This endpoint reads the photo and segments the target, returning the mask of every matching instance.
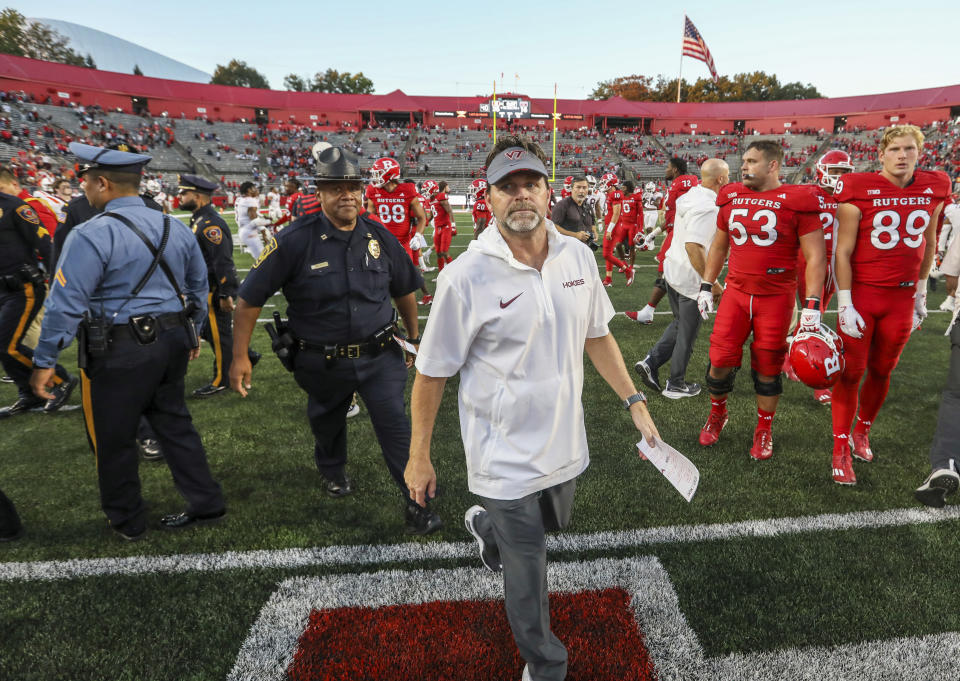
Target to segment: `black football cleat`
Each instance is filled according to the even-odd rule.
[[[4,530],[0,531],[0,543],[11,542],[20,538],[26,533],[22,525],[21,525],[14,529]]]
[[[194,397],[201,398],[208,397],[223,392],[227,390],[227,386],[223,385],[217,386],[211,383],[203,387],[194,390],[192,394]]]
[[[434,513],[427,508],[422,507],[412,501],[407,503],[405,510],[405,534],[422,536],[433,533],[442,528],[443,524],[439,516]]]
[[[214,523],[225,517],[226,509],[222,509],[215,513],[192,515],[185,512],[163,516],[160,521],[161,528],[167,530],[174,530],[181,529],[195,525],[200,525]]]
[[[0,418],[7,418],[35,409],[43,408],[47,401],[32,394],[30,395],[22,395],[10,406],[0,409]]]
[[[44,413],[51,413],[57,411],[66,404],[76,387],[80,381],[78,377],[71,377],[67,380],[62,382],[51,391],[54,397],[46,402],[43,408]]]
[[[124,540],[130,542],[134,542],[139,541],[145,537],[146,533],[146,527],[128,528],[121,529],[114,526],[110,526],[114,533]]]

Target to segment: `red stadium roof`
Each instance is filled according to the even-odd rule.
[[[473,110],[488,98],[484,96],[464,97],[412,96],[399,89],[384,95],[353,95],[266,90],[175,81],[78,67],[0,54],[0,85],[7,87],[24,87],[28,84],[89,90],[116,95],[254,108],[307,110],[314,109],[334,112],[393,111]],[[960,106],[960,85],[941,87],[864,96],[763,102],[690,103],[635,102],[616,97],[605,101],[587,100],[559,100],[558,107],[561,112],[586,115],[670,119],[690,118],[745,119],[809,116],[837,116],[868,112]],[[531,99],[532,110],[541,113],[553,112],[553,99]]]

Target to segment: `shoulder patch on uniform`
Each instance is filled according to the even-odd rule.
[[[32,224],[39,224],[40,222],[38,214],[33,209],[27,205],[23,205],[16,208],[15,212],[23,219]]]
[[[223,234],[219,226],[215,225],[211,225],[203,228],[203,234],[212,244],[218,245],[222,242]]]
[[[276,238],[271,238],[270,242],[266,246],[252,266],[255,269],[264,262],[269,255],[277,249],[277,243]]]

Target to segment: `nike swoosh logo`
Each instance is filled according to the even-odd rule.
[[[523,292],[521,292],[521,293],[506,302],[504,302],[501,298],[500,303],[500,309],[504,309],[514,302],[515,300],[521,296]]]

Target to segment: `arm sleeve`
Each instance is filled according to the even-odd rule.
[[[468,306],[454,286],[449,283],[449,278],[444,275],[439,278],[429,320],[424,331],[415,364],[418,371],[422,374],[433,377],[449,377],[455,375],[466,361],[471,346],[478,331],[475,320],[471,318]]]
[[[199,328],[204,322],[207,312],[207,295],[209,288],[206,265],[199,245],[195,238],[191,238],[188,258],[185,270],[185,288],[183,292],[189,302],[193,302],[197,308],[193,316],[194,321]]]
[[[610,333],[608,323],[615,315],[615,311],[599,276],[596,266],[590,268],[592,274],[590,278],[591,296],[587,334],[587,338],[603,337]]]
[[[51,290],[46,302],[45,313],[39,341],[34,351],[34,364],[39,367],[51,367],[55,365],[58,354],[72,342],[84,312],[89,310],[91,297],[103,276],[107,260],[83,234],[74,232],[66,242],[60,268],[51,280]]]
[[[279,240],[274,238],[266,247],[259,258],[254,264],[239,289],[238,296],[254,307],[262,307],[267,300],[286,283],[292,272],[293,258],[288,238]]]
[[[420,289],[424,283],[419,268],[414,265],[410,257],[397,238],[382,227],[378,230],[379,240],[391,261],[390,270],[390,294],[392,298],[399,298]]]
[[[201,237],[210,256],[210,263],[216,283],[216,292],[219,297],[236,297],[238,286],[237,275],[233,259],[232,248],[232,242],[225,232],[228,228],[211,223],[201,230]],[[207,232],[208,227],[218,227],[221,231],[219,240],[215,241],[212,237],[216,235],[215,231]]]
[[[824,229],[817,213],[804,212],[797,214],[797,232],[798,236],[803,236],[812,232]]]
[[[717,225],[717,217],[719,212],[714,205],[697,205],[687,215],[687,224],[685,234],[684,243],[699,243],[708,249]]]
[[[51,250],[52,245],[51,238],[47,229],[40,221],[39,215],[26,203],[14,210],[14,221],[19,232],[31,249],[36,252],[47,266],[52,267],[51,262],[52,255]]]

